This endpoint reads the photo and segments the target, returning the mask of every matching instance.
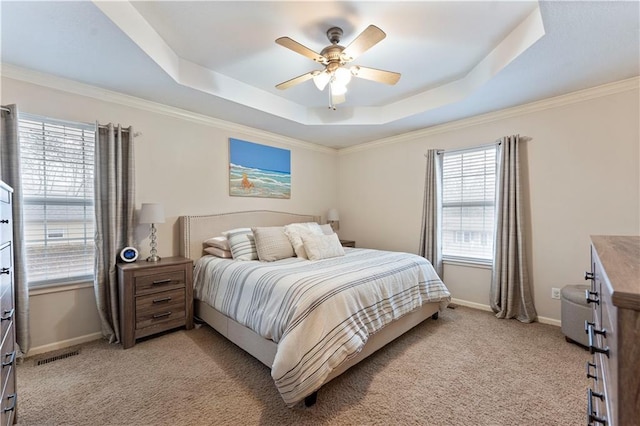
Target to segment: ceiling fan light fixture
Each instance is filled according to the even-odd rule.
[[[332,95],[336,95],[338,96],[343,95],[347,92],[347,88],[346,85],[344,85],[337,81],[333,81],[332,83],[331,81],[331,91]]]
[[[313,76],[313,81],[316,86],[318,90],[323,91],[324,89],[331,79],[331,75],[328,73],[324,71],[320,72],[319,72]]]
[[[343,67],[342,67],[335,69],[334,75],[335,79],[335,83],[336,83],[342,86],[345,86],[345,91],[346,89],[346,85],[351,81],[352,75],[351,71]]]

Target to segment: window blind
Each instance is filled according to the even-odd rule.
[[[443,170],[442,233],[443,258],[451,260],[471,261],[485,263],[491,262],[493,255],[493,244],[495,205],[496,167],[496,150],[495,146],[456,151],[443,154]]]
[[[27,274],[30,286],[90,279],[93,275],[94,265],[94,163],[95,125],[72,123],[20,113],[19,119],[20,157],[21,162]]]

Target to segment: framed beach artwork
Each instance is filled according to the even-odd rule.
[[[282,149],[236,139],[229,138],[229,196],[276,198],[289,199],[291,194],[291,171],[290,150]]]

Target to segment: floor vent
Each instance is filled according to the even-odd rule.
[[[68,351],[63,353],[52,356],[49,356],[45,358],[39,359],[36,362],[36,366],[38,366],[50,363],[58,360],[67,358],[72,356],[79,355],[80,351],[81,350],[71,350],[73,351]]]

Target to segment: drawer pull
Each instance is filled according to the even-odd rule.
[[[602,335],[606,338],[606,333],[607,333],[606,329],[599,330],[595,328],[595,323],[590,322],[587,320],[585,320],[585,331],[588,335],[589,333],[589,328],[590,326],[593,330],[594,335],[595,334]]]
[[[14,363],[16,355],[16,351],[14,350],[13,352],[9,354],[10,353],[5,354],[5,358],[9,356],[10,356],[10,361],[4,362],[2,362],[2,368],[12,365]]]
[[[153,285],[157,285],[166,284],[172,282],[172,280],[170,279],[164,279],[162,280],[153,281],[152,284]]]
[[[599,423],[605,425],[607,424],[607,419],[605,418],[598,417],[596,413],[593,408],[593,397],[599,398],[602,401],[604,401],[604,395],[600,393],[593,392],[593,391],[590,387],[588,390],[588,401],[587,408],[588,420],[588,424],[591,425],[595,422],[595,423]]]
[[[0,317],[0,321],[11,320],[14,314],[15,310],[16,309],[12,309],[8,311],[6,309],[3,313],[5,316]]]
[[[585,327],[584,325],[585,333],[588,334],[589,334],[589,328],[590,326],[595,327],[595,323],[594,322],[590,322],[587,320],[585,320]]]
[[[168,311],[163,313],[153,315],[153,319],[157,319],[169,316],[173,313],[170,311]]]
[[[593,341],[594,337],[594,334],[600,334],[606,337],[606,329],[600,330],[596,330],[593,325],[589,324],[588,329],[589,346],[589,350],[591,354],[600,353],[605,354],[609,359],[609,351],[610,353],[609,347],[602,348],[595,346]]]
[[[597,381],[598,379],[597,375],[593,374],[591,374],[591,368],[594,368],[592,369],[597,370],[597,368],[596,364],[589,362],[587,362],[586,365],[586,377],[588,378],[592,378]]]
[[[594,304],[599,305],[599,303],[598,292],[593,292],[589,290],[585,290],[585,296],[587,304],[592,303],[596,303]],[[591,298],[591,296],[594,296],[594,298]]]
[[[9,399],[13,399],[11,406],[3,409],[3,411],[4,413],[12,411],[15,409],[17,399],[17,395],[15,392],[14,394],[8,395],[6,399],[9,400]]]
[[[0,269],[0,274],[10,274],[10,268],[9,268],[4,267]]]
[[[595,278],[595,273],[593,272],[585,272],[584,280],[594,280]]]
[[[163,298],[155,299],[151,302],[155,304],[156,303],[168,302],[169,301],[173,299],[170,297],[165,297]]]
[[[0,219],[0,223],[4,224],[8,224],[9,222],[9,220],[7,219],[2,219],[1,221]]]

